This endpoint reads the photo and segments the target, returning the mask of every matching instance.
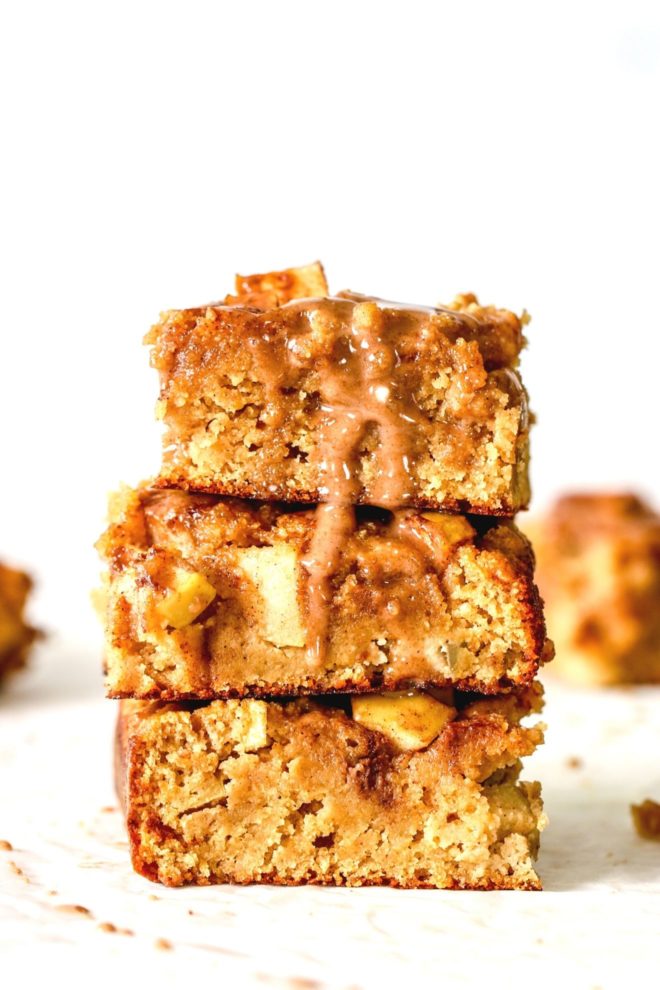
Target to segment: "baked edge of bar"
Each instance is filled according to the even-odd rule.
[[[309,490],[293,489],[281,487],[273,490],[256,484],[242,485],[209,480],[204,483],[197,481],[193,482],[180,473],[169,472],[164,468],[152,484],[157,488],[179,490],[200,494],[207,494],[255,500],[290,503],[317,504],[323,501],[317,489]],[[527,494],[524,500],[515,503],[513,499],[501,500],[497,503],[472,503],[466,500],[415,497],[406,502],[406,507],[424,510],[441,511],[449,514],[491,516],[495,518],[513,518],[517,512],[527,510],[531,496]],[[363,505],[371,505],[360,491],[354,504]]]
[[[347,888],[372,887],[388,887],[394,889],[415,889],[491,891],[508,890],[539,891],[543,889],[542,882],[535,869],[531,870],[534,877],[527,882],[497,883],[490,880],[477,884],[465,884],[454,880],[441,886],[423,881],[400,882],[387,874],[369,879],[360,879],[355,882],[338,883],[331,878],[320,878],[315,871],[313,878],[287,879],[275,873],[239,880],[234,878],[221,880],[198,876],[192,881],[170,881],[159,874],[158,868],[144,861],[140,854],[139,828],[131,813],[131,800],[140,768],[133,764],[133,754],[137,748],[136,737],[131,731],[131,723],[135,720],[138,724],[144,717],[143,712],[126,712],[124,704],[119,704],[115,732],[115,784],[128,835],[132,866],[137,873],[152,882],[173,888],[195,886],[214,886],[222,883],[240,887],[263,885],[286,887],[310,886]],[[169,708],[168,704],[141,701],[135,703],[154,712],[161,708]],[[540,797],[540,783],[520,781],[515,782],[524,789],[528,787],[539,788],[536,796]],[[548,823],[542,806],[539,822],[540,831]],[[541,731],[541,738],[535,744],[534,748],[543,742],[544,723],[538,723],[534,728]],[[542,699],[543,692],[540,683],[536,682],[536,694]],[[527,714],[538,713],[539,709],[531,707]],[[537,858],[538,849],[532,855],[532,862]],[[138,782],[137,793],[142,793]],[[169,828],[161,823],[163,829]]]

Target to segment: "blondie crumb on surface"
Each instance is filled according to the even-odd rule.
[[[168,885],[224,883],[330,884],[483,889],[540,889],[533,864],[544,819],[539,784],[519,782],[520,760],[542,743],[542,727],[521,725],[521,719],[541,706],[540,688],[533,685],[512,696],[488,699],[456,693],[452,698],[454,713],[427,747],[412,752],[403,750],[388,736],[350,718],[350,699],[300,699],[288,702],[252,700],[167,704],[133,701],[121,702],[117,736],[117,782],[127,819],[134,869],[149,878]]]
[[[556,647],[555,672],[582,683],[604,684],[660,682],[660,516],[635,494],[568,494],[560,499],[546,516],[524,526],[532,540],[537,560],[537,580],[544,600],[548,628]]]
[[[24,666],[31,645],[37,636],[37,631],[27,623],[24,616],[26,602],[33,583],[25,573],[0,563],[0,681],[7,674]]]
[[[109,695],[164,699],[286,695],[397,689],[414,684],[451,685],[490,694],[532,681],[540,664],[550,657],[540,600],[534,582],[532,548],[511,522],[447,516],[410,510],[403,514],[365,509],[358,512],[356,527],[342,547],[328,605],[327,647],[321,667],[311,667],[305,649],[307,635],[306,572],[302,562],[314,532],[316,509],[152,489],[125,490],[111,501],[110,526],[98,545],[107,566],[103,610],[106,632],[107,688]]]
[[[322,268],[318,264],[266,275],[238,277],[236,291],[222,303],[166,312],[146,337],[160,380],[158,415],[165,424],[161,485],[256,499],[323,502],[327,486],[327,450],[339,417],[347,413],[361,420],[347,455],[337,458],[350,465],[357,503],[376,504],[396,448],[405,449],[408,481],[402,504],[492,515],[512,515],[529,501],[527,396],[516,371],[524,340],[521,319],[510,312],[479,304],[474,295],[462,295],[449,307],[406,306],[352,293],[329,296]],[[370,367],[351,376],[352,360],[367,348]]]
[[[646,799],[639,805],[631,805],[631,813],[636,831],[641,838],[660,841],[660,803],[650,799]]]

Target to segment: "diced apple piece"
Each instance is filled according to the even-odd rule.
[[[306,637],[297,597],[298,577],[298,559],[295,549],[287,546],[247,548],[240,552],[240,566],[254,584],[260,595],[263,611],[262,630],[264,638],[279,648],[305,646]]]
[[[196,572],[188,572],[182,571],[177,574],[173,587],[157,607],[158,614],[173,628],[180,629],[192,623],[208,606],[215,599],[217,592],[203,574]]]
[[[366,727],[384,734],[400,749],[406,751],[415,751],[427,747],[456,715],[456,709],[439,701],[427,694],[419,692],[394,692],[389,694],[356,696],[352,697],[352,713],[355,720]]]
[[[323,268],[319,261],[305,266],[274,272],[246,276],[236,275],[236,295],[227,297],[227,302],[232,303],[237,302],[245,305],[256,304],[267,306],[278,306],[297,299],[324,297],[328,295],[328,288]]]

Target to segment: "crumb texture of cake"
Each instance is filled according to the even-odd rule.
[[[110,696],[167,700],[394,690],[413,685],[451,685],[488,694],[529,683],[551,653],[533,573],[533,556],[528,542],[510,521],[460,517],[413,510],[393,513],[367,508],[358,511],[356,524],[341,546],[336,569],[329,582],[325,648],[320,662],[310,661],[309,578],[303,562],[316,529],[316,509],[147,488],[122,490],[111,501],[109,527],[97,545],[106,565],[101,609],[105,626],[106,687]]]
[[[32,580],[23,572],[0,563],[0,680],[5,675],[24,666],[30,647],[37,635],[37,631],[27,623],[24,616],[26,602],[32,586]]]
[[[166,312],[146,336],[161,383],[157,414],[164,424],[162,486],[258,499],[313,502],[324,501],[334,472],[350,471],[356,503],[386,505],[396,486],[399,505],[496,515],[512,515],[529,501],[527,395],[516,370],[524,341],[521,318],[508,311],[480,305],[473,295],[460,296],[451,307],[407,306],[353,293],[330,296],[319,264],[258,276],[237,277],[236,294],[217,304]],[[405,475],[405,485],[392,486],[396,476]]]
[[[660,683],[660,515],[636,495],[627,493],[567,494],[544,516],[523,525],[533,541],[537,562],[537,579],[545,604],[546,619],[557,653],[553,668],[556,673],[585,684]]]
[[[117,783],[126,816],[134,868],[144,876],[167,885],[231,883],[319,884],[480,889],[541,889],[533,864],[544,819],[539,784],[518,781],[521,762],[542,740],[541,726],[523,727],[521,718],[540,707],[540,690],[533,685],[514,696],[482,700],[467,696],[455,698],[455,713],[426,748],[413,752],[401,751],[388,736],[354,721],[346,709],[304,698],[284,703],[251,699],[216,701],[203,705],[122,701],[117,730]]]

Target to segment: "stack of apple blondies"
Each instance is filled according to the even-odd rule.
[[[449,308],[404,305],[350,292],[330,297],[322,268],[318,265],[238,279],[235,294],[216,304],[165,313],[147,337],[161,382],[158,415],[165,425],[162,468],[158,479],[112,498],[109,525],[98,546],[106,564],[103,600],[107,694],[121,700],[117,736],[117,777],[136,871],[169,885],[261,882],[489,889],[538,889],[534,864],[544,820],[539,783],[520,781],[521,761],[542,742],[542,726],[525,721],[542,707],[537,669],[550,655],[530,544],[512,520],[529,499],[527,397],[516,370],[524,338],[521,318],[462,295]]]

